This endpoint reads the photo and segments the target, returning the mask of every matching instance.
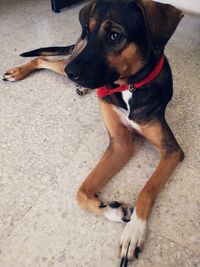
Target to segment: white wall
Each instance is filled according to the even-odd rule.
[[[200,0],[155,0],[155,1],[164,3],[168,3],[180,8],[187,11],[198,13],[200,14]]]

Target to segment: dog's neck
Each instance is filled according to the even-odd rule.
[[[148,60],[143,66],[137,73],[133,75],[128,78],[126,83],[129,84],[133,84],[139,82],[145,78],[155,67],[158,63],[163,53],[163,50],[161,53],[154,55],[156,54],[152,53],[151,54],[148,59]],[[109,89],[113,89],[119,86],[118,84],[114,83],[110,84],[108,84],[105,86]]]
[[[144,64],[142,68],[135,74],[128,78],[127,83],[130,84],[136,83],[144,79],[145,79],[145,78],[155,67],[156,66],[160,59],[160,57],[156,58],[154,54],[151,54],[149,57],[148,61]]]

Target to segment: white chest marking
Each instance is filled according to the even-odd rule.
[[[122,97],[127,106],[128,110],[129,113],[130,111],[130,107],[129,102],[130,98],[131,100],[132,94],[131,92],[127,90],[128,91],[123,91],[122,93]]]
[[[121,121],[126,127],[131,128],[129,127],[133,128],[139,132],[141,132],[141,130],[140,125],[129,119],[130,109],[129,101],[132,96],[132,93],[129,91],[125,91],[123,92],[122,93],[122,97],[127,106],[127,110],[114,106],[113,107],[113,108],[117,113],[119,116]]]

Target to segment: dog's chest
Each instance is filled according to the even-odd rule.
[[[129,100],[131,99],[132,95],[133,94],[129,91],[123,91],[122,94],[123,101],[125,102],[127,109],[122,109],[124,108],[118,107],[113,105],[113,109],[116,111],[119,116],[120,120],[127,128],[131,128],[137,130],[139,133],[141,130],[140,125],[135,122],[134,121],[129,119],[130,111],[130,107]]]

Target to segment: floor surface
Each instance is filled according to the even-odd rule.
[[[0,241],[0,267],[110,267],[119,266],[118,245],[124,226],[119,223],[114,223],[79,209],[76,200],[76,191],[83,179],[93,167],[108,144],[108,137],[100,115],[97,97],[94,92],[81,97],[76,94],[75,87],[66,77],[45,70],[33,74],[20,82],[12,83],[0,81]],[[167,119],[178,141],[185,152],[186,157],[176,170],[158,197],[149,221],[147,238],[145,248],[139,260],[129,265],[139,267],[180,267],[200,266],[200,151],[200,18],[196,16],[186,15],[165,50],[171,64],[174,76],[174,96],[167,109]],[[21,53],[38,47],[70,44],[75,42],[80,32],[78,13],[82,5],[77,5],[56,14],[50,10],[50,1],[0,0],[0,37],[1,43],[0,72],[1,76],[8,69],[23,63],[27,60],[17,56]],[[136,155],[106,186],[101,193],[106,200],[121,200],[134,203],[139,192],[158,163],[158,154],[152,146],[146,142],[140,141],[136,148]]]

